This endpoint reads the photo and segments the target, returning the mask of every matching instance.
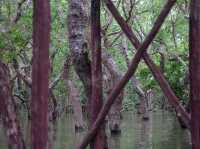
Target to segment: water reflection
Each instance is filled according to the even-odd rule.
[[[120,134],[115,134],[117,135],[111,135],[108,139],[108,143],[109,149],[121,149],[120,142],[121,144],[120,140],[121,136]]]
[[[141,117],[136,114],[132,112],[127,112],[123,114],[122,131],[121,135],[117,135],[111,136],[108,132],[108,141],[109,149],[191,149],[190,138],[187,131],[183,131],[180,127],[176,119],[172,113],[166,112],[158,112],[150,114],[150,121],[145,121],[141,120]],[[58,121],[49,125],[49,149],[74,149],[77,144],[81,141],[85,134],[85,132],[81,133],[75,133],[73,125],[73,119],[71,115],[64,115]],[[24,130],[24,134],[27,144],[30,144],[30,123],[28,120],[24,120],[23,126]],[[1,128],[0,131],[0,149],[7,149],[6,141]]]

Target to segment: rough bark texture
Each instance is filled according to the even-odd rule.
[[[191,111],[191,119],[192,145],[192,149],[199,149],[200,147],[200,74],[200,40],[199,42],[200,36],[200,1],[198,0],[192,0],[191,3],[190,22],[190,32],[189,36],[190,36],[189,42],[190,52],[190,68],[189,66],[190,74],[190,88],[191,106],[192,110]]]
[[[102,75],[102,63],[101,65],[102,60],[101,55],[101,32],[100,13],[100,9],[101,3],[100,5],[100,0],[91,0],[91,41],[92,59],[92,63],[91,67],[92,73],[92,85],[91,104],[91,109],[90,113],[91,117],[90,123],[90,127],[93,125],[101,109],[103,104]],[[105,129],[105,122],[102,122],[102,124],[93,139],[90,143],[90,149],[106,149],[107,147]]]
[[[15,105],[15,103],[12,97],[10,77],[9,69],[8,68],[5,64],[0,61],[0,102],[0,113],[3,120],[3,124],[4,130],[5,131],[8,143],[8,148],[11,149],[25,149],[25,145],[24,142],[20,128],[19,123],[17,119]]]
[[[48,106],[49,88],[48,90],[49,85],[48,81],[50,64],[49,57],[49,51],[50,31],[50,5],[48,0],[42,0],[44,1],[36,0],[32,2],[34,2],[33,11],[33,53],[32,76],[32,88],[31,111],[31,131],[32,149],[47,149],[48,135]]]
[[[75,70],[80,79],[83,83],[85,89],[87,100],[87,111],[89,112],[90,107],[90,103],[91,87],[91,63],[89,59],[87,49],[89,48],[88,44],[89,18],[88,9],[89,11],[89,5],[87,1],[88,0],[70,0],[69,3],[68,23],[68,34],[69,44],[70,50],[72,54],[73,62]]]

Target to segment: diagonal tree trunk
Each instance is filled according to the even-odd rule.
[[[39,1],[41,0],[34,0],[33,3],[34,3],[33,10],[33,53],[32,76],[32,88],[31,111],[31,137],[32,149],[47,149],[48,145],[48,106],[49,88],[48,90],[49,85],[48,80],[49,82],[49,71],[50,67],[49,54],[50,30],[50,2],[47,0]]]
[[[10,77],[9,70],[7,66],[3,63],[0,61],[0,102],[0,114],[3,120],[3,125],[6,135],[8,143],[8,148],[11,149],[25,149],[25,144],[23,139],[21,130],[20,129],[19,122],[17,119],[15,105],[15,103],[12,97]]]

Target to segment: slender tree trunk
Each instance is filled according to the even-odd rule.
[[[108,74],[107,72],[106,79],[103,81],[105,82],[106,90],[107,95],[109,95],[112,89],[117,83],[120,79],[122,75],[117,68],[117,66],[115,62],[111,56],[104,50],[102,50],[102,61],[105,67],[106,67],[109,72]],[[122,114],[121,116],[122,103],[124,95],[123,90],[122,90],[120,94],[117,98],[117,99],[112,106],[109,112],[108,116],[108,120],[109,126],[111,133],[117,133],[121,132],[121,122]]]
[[[146,106],[147,104],[147,99],[145,95],[145,93],[142,88],[141,86],[142,86],[139,80],[138,81],[134,75],[133,75],[131,79],[132,84],[134,89],[138,95],[140,100],[140,103],[138,109],[138,114],[142,114],[142,116],[144,119],[148,119],[148,113],[147,115],[148,111]],[[130,61],[128,57],[128,46],[127,39],[124,33],[122,36],[121,51],[123,52],[120,52],[124,55],[127,66],[128,68],[130,64]]]
[[[190,63],[189,67],[190,71],[190,88],[191,108],[191,123],[192,141],[192,149],[200,149],[200,74],[200,40],[199,42],[200,36],[200,1],[198,0],[191,0],[191,4],[190,21],[189,45],[190,49]]]
[[[9,69],[8,68],[5,64],[0,61],[0,102],[0,113],[3,120],[3,124],[4,130],[5,131],[8,143],[8,148],[11,149],[25,149],[25,144],[23,139],[21,130],[20,129],[19,122],[17,119],[15,105],[15,103],[12,97],[10,77]]]
[[[38,0],[34,0],[33,13],[33,53],[32,76],[32,88],[31,111],[31,131],[32,149],[47,149],[48,143],[48,106],[49,88],[48,90],[49,85],[48,81],[50,65],[49,57],[49,53],[50,31],[50,4],[48,0],[44,0],[42,1]]]
[[[100,0],[91,0],[91,39],[92,59],[92,63],[91,67],[92,73],[92,85],[91,104],[91,111],[90,115],[91,115],[90,125],[91,127],[94,123],[95,122],[100,110],[101,110],[103,103],[102,83],[102,70],[101,45],[101,32],[100,13],[100,7],[101,5]],[[90,143],[90,149],[106,149],[107,147],[106,137],[105,130],[105,122],[102,122],[102,124],[96,135]]]

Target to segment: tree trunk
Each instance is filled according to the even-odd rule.
[[[104,80],[106,88],[106,94],[109,95],[112,89],[117,83],[120,79],[122,75],[117,68],[117,66],[115,62],[112,57],[107,54],[105,50],[102,50],[102,61],[105,67],[106,67],[109,72],[110,73],[106,75],[106,79]],[[108,116],[108,120],[109,126],[111,133],[117,133],[121,132],[121,122],[122,114],[121,116],[122,103],[124,95],[123,93],[124,91],[122,90],[120,95],[117,98],[117,99],[112,106],[109,112]]]
[[[89,23],[89,15],[88,13],[89,9],[89,5],[87,1],[88,0],[70,0],[69,3],[68,22],[68,31],[69,47],[72,54],[72,57],[75,70],[77,74],[82,82],[83,83],[87,99],[87,111],[88,113],[90,108],[90,104],[91,86],[91,63],[89,59],[87,50],[89,46],[88,45],[88,35],[89,27],[88,29]]]
[[[25,144],[23,139],[21,130],[20,129],[19,122],[17,119],[15,105],[15,103],[12,97],[12,94],[10,82],[10,75],[8,67],[3,63],[0,61],[0,102],[0,113],[2,117],[4,130],[5,131],[8,143],[8,148],[11,149],[25,149]]]
[[[69,101],[71,104],[73,108],[73,116],[75,124],[75,131],[80,131],[84,129],[84,125],[82,109],[80,101],[80,96],[79,92],[75,86],[74,82],[71,80],[70,79],[71,76],[70,71],[71,63],[71,59],[72,58],[68,57],[67,58],[64,65],[63,72],[63,79],[65,83],[66,87],[68,91],[68,95]]]
[[[190,59],[189,57],[190,62],[189,66],[190,74],[190,89],[191,107],[191,119],[192,145],[192,149],[199,149],[200,147],[200,74],[200,41],[199,43],[200,35],[200,1],[198,0],[192,0],[191,3],[190,22],[189,42],[190,52]]]
[[[33,53],[32,76],[32,88],[31,111],[31,131],[32,149],[47,149],[48,143],[48,106],[49,88],[48,90],[49,85],[48,81],[50,64],[49,57],[49,53],[50,31],[50,5],[48,0],[42,0],[44,1],[36,0],[32,2],[34,2],[33,11]]]
[[[91,67],[92,73],[92,85],[91,104],[91,108],[90,113],[91,117],[90,122],[90,127],[93,125],[101,109],[103,104],[102,75],[102,71],[101,44],[101,32],[100,13],[100,7],[101,5],[100,0],[91,0],[91,39],[92,59],[92,63]],[[103,121],[101,126],[97,132],[93,139],[94,140],[90,142],[90,149],[105,149],[108,147],[107,144],[105,129],[105,121]]]
[[[69,96],[69,100],[73,107],[73,114],[75,125],[75,131],[82,131],[84,129],[84,125],[83,116],[82,109],[80,101],[80,96],[78,91],[74,84],[71,80],[68,80],[67,83]]]

